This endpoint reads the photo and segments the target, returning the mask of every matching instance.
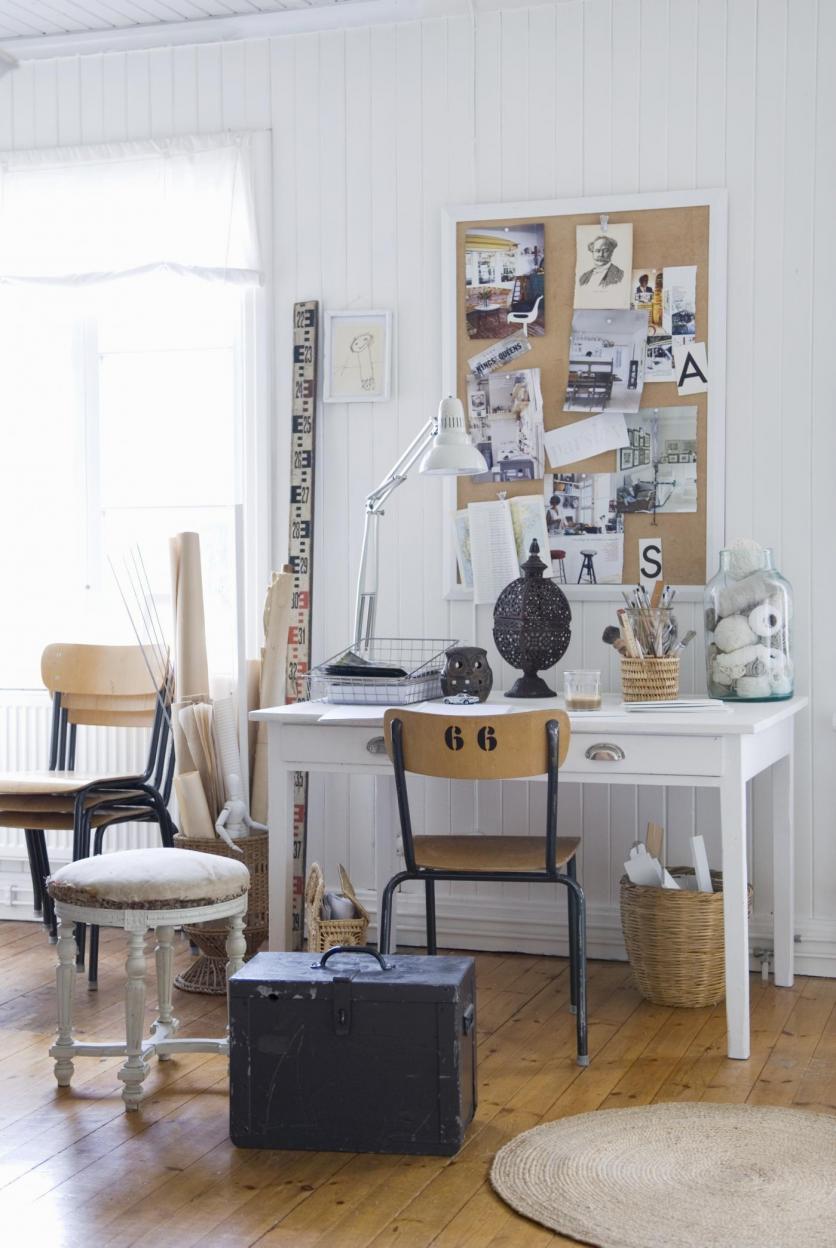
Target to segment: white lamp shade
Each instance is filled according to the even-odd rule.
[[[472,475],[488,471],[488,466],[483,456],[471,441],[466,427],[463,405],[459,399],[447,396],[439,405],[437,431],[432,444],[422,460],[419,470],[422,474],[437,475]]]

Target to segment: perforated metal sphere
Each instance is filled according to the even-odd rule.
[[[529,675],[554,666],[567,651],[571,637],[571,610],[564,594],[551,578],[542,578],[547,565],[539,558],[539,544],[534,540],[531,544],[529,557],[522,566],[523,575],[504,588],[495,605],[493,634],[497,650],[508,663]]]

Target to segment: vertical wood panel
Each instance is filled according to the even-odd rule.
[[[828,345],[834,321],[836,162],[832,133],[836,23],[833,6],[812,0],[567,0],[561,3],[273,39],[27,63],[0,83],[0,147],[23,148],[165,134],[273,127],[276,550],[285,550],[290,312],[293,299],[319,297],[323,307],[378,306],[395,310],[394,396],[388,404],[334,406],[318,413],[319,471],[314,640],[316,658],[343,644],[350,628],[364,493],[382,477],[440,397],[439,207],[444,203],[728,184],[730,192],[728,346],[727,531],[770,541],[797,594],[795,651],[800,689],[813,689],[814,711],[798,725],[798,914],[836,919],[836,853],[831,827],[836,791],[831,718],[836,659],[830,640],[833,594],[829,570],[836,509],[831,467],[836,458]],[[442,504],[437,484],[414,476],[393,499],[382,527],[381,632],[388,635],[445,632],[488,645],[499,686],[513,677],[492,649],[490,609],[442,601],[440,555]],[[586,881],[594,907],[617,907],[619,874],[630,843],[651,817],[667,821],[669,858],[684,860],[694,826],[705,833],[714,862],[719,852],[716,793],[565,785],[560,798],[565,829],[583,831]],[[544,810],[541,785],[418,787],[415,798],[422,826],[461,831],[539,830]],[[318,780],[312,787],[313,845],[331,871],[339,856],[370,885],[373,839],[392,830],[379,826],[371,786]],[[599,642],[604,612],[597,604],[577,604],[570,648],[552,678],[571,665],[601,666],[607,686],[618,689],[617,658]],[[768,837],[753,844],[757,915],[768,914],[772,879]],[[682,691],[704,689],[701,637],[682,662]],[[702,625],[697,604],[680,609],[682,628]],[[753,793],[759,816],[768,816],[769,790],[760,784]]]

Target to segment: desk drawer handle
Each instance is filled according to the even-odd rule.
[[[369,753],[375,755],[386,754],[386,748],[384,736],[378,736],[370,739],[366,744],[366,748]]]
[[[625,754],[622,748],[616,744],[612,743],[600,742],[592,745],[587,748],[585,752],[585,757],[592,761],[615,762],[625,760]]]

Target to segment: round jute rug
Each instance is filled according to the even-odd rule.
[[[493,1163],[490,1179],[499,1196],[517,1211],[561,1233],[600,1248],[833,1248],[836,1243],[836,1118],[792,1109],[729,1105],[672,1103],[653,1106],[590,1113],[551,1122],[519,1135],[499,1151]]]

